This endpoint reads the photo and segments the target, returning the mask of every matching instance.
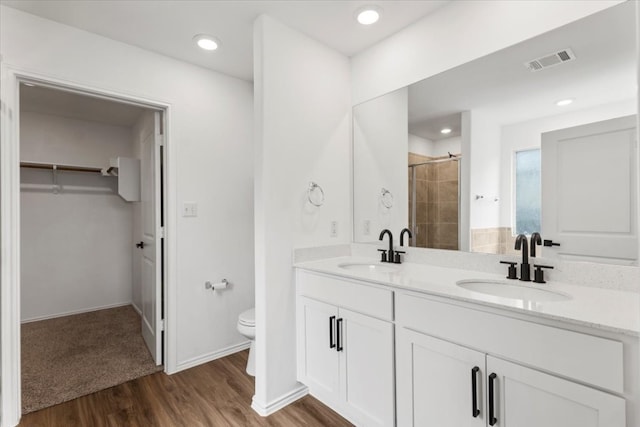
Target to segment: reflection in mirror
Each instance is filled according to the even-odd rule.
[[[539,248],[544,257],[626,264],[636,264],[638,247],[636,101],[637,85],[634,2],[625,2],[514,46],[476,60],[354,107],[354,241],[375,242],[381,229],[388,228],[396,233],[407,226],[414,232],[411,246],[504,254],[513,253],[514,235],[539,231],[550,246]],[[380,202],[380,188],[388,189],[394,196],[393,208],[384,208]]]

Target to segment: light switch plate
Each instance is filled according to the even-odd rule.
[[[183,203],[182,216],[185,217],[197,217],[197,203],[195,202],[185,202]]]

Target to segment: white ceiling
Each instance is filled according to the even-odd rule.
[[[432,141],[436,141],[461,136],[461,113],[452,113],[454,114],[441,115],[428,119],[420,120],[409,124],[409,133]],[[441,133],[442,128],[447,128],[451,129],[451,133],[445,134]]]
[[[132,127],[145,109],[137,106],[108,100],[40,86],[29,86],[22,84],[20,88],[20,111],[54,115],[83,120],[93,121],[117,126]]]
[[[635,36],[635,15],[633,2],[625,2],[550,32],[414,84],[409,89],[409,117],[411,133],[420,136],[421,129],[426,133],[439,131],[439,118],[463,111],[483,110],[504,125],[634,98],[636,94],[636,84],[637,74]],[[576,56],[576,60],[535,72],[529,71],[524,65],[527,61],[570,47]],[[574,97],[574,103],[566,107],[556,107],[555,101]]]
[[[392,1],[336,1],[326,0],[304,1],[299,0],[277,1],[228,1],[216,0],[190,1],[109,0],[97,1],[61,0],[1,0],[1,4],[94,33],[246,80],[253,80],[252,52],[253,22],[260,14],[266,14],[349,56],[361,51],[400,30],[445,4],[450,0]],[[382,20],[371,26],[361,26],[355,19],[355,12],[361,7],[368,4],[374,4],[382,8]],[[221,40],[221,46],[215,53],[200,50],[192,41],[193,36],[200,33],[210,34]]]

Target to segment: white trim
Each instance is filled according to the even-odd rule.
[[[253,410],[263,417],[269,416],[288,405],[305,396],[310,393],[306,385],[301,384],[296,388],[278,398],[273,400],[265,405],[257,401],[255,394],[253,397],[251,406]]]
[[[164,340],[165,372],[172,373],[176,370],[177,353],[176,324],[177,251],[175,233],[177,226],[177,193],[176,177],[177,173],[176,148],[171,137],[171,104],[166,102],[61,79],[0,63],[2,113],[0,127],[0,221],[1,253],[0,284],[0,427],[11,427],[17,425],[21,417],[20,350],[20,237],[19,206],[20,195],[19,162],[19,82],[24,81],[83,94],[137,105],[163,111],[165,124],[165,228],[167,237],[165,241],[165,279],[164,296],[166,327]]]
[[[19,204],[20,197],[19,170],[19,124],[16,118],[19,110],[18,81],[16,74],[5,64],[0,64],[0,98],[2,102],[0,120],[0,235],[2,240],[0,252],[1,263],[0,270],[0,343],[1,356],[0,377],[0,404],[1,426],[6,427],[17,425],[21,415],[20,340],[20,294],[18,285],[20,281],[20,244],[19,233],[20,227]]]
[[[131,305],[138,314],[138,315],[142,316],[142,312],[140,308],[134,303],[136,302],[131,301],[130,305]]]
[[[97,311],[131,305],[137,312],[138,310],[131,301],[127,302],[123,302],[111,304],[76,310],[48,315],[40,316],[32,318],[20,320],[23,325],[24,324],[39,321],[46,320],[79,314]]]
[[[238,352],[248,349],[250,346],[251,341],[247,341],[239,344],[234,345],[209,353],[187,360],[178,364],[174,373],[188,369],[202,364],[207,363],[220,358],[225,357]]]

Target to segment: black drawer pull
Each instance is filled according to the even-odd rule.
[[[329,340],[330,348],[335,348],[336,344],[334,340],[334,328],[336,316],[331,316],[329,319]]]
[[[475,418],[480,415],[480,409],[478,408],[477,395],[477,375],[479,371],[479,367],[476,366],[472,368],[471,373],[472,395],[472,416]]]
[[[494,392],[495,394],[494,386],[494,382],[497,377],[496,373],[489,374],[489,385],[488,383],[489,393],[488,401],[489,409],[489,425],[492,426],[496,424],[498,420],[495,416],[494,401]]]
[[[336,349],[338,352],[343,351],[342,338],[343,333],[342,328],[343,319],[339,318],[338,320],[337,318],[337,347]]]

